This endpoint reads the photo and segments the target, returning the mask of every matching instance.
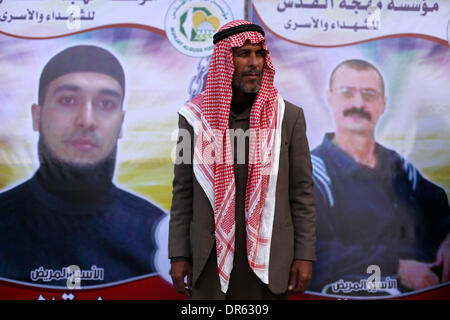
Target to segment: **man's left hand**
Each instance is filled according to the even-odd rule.
[[[312,275],[312,262],[304,260],[294,260],[290,272],[290,279],[289,283],[288,290],[294,293],[298,293],[303,292],[308,288]]]

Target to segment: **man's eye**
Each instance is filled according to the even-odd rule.
[[[362,93],[365,99],[369,101],[373,101],[377,99],[379,95],[379,93],[373,90],[364,90]]]
[[[258,55],[262,57],[265,57],[266,55],[266,51],[265,50],[261,50],[257,52],[257,56]]]
[[[62,97],[58,100],[60,104],[67,106],[75,105],[76,103],[76,101],[75,97],[69,96],[66,96]]]
[[[100,100],[98,106],[105,110],[111,110],[115,109],[117,105],[114,101],[108,100]]]
[[[352,90],[348,88],[342,88],[340,91],[340,93],[343,97],[348,98],[352,97],[353,95],[353,90]]]

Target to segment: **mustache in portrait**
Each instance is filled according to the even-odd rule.
[[[254,75],[258,75],[256,76],[261,77],[261,70],[257,69],[259,68],[254,67],[242,72],[241,75],[241,76]]]
[[[372,118],[370,113],[362,108],[352,107],[343,111],[344,118],[345,117],[352,115],[358,115],[365,119],[370,121]]]

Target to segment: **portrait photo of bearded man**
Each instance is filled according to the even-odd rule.
[[[313,192],[312,169],[303,110],[284,100],[273,85],[275,70],[264,37],[264,30],[259,26],[244,20],[238,20],[225,24],[214,36],[214,50],[209,68],[205,90],[183,106],[179,112],[179,135],[173,185],[173,196],[169,228],[169,257],[171,261],[171,274],[175,290],[194,299],[286,299],[291,292],[302,292],[307,289],[311,276],[312,263],[315,259],[315,210]],[[233,133],[244,132],[244,137]]]
[[[72,265],[78,266],[81,270],[102,269],[102,276],[90,281],[81,281],[81,287],[123,280],[155,272],[154,255],[157,249],[153,234],[155,227],[164,214],[160,208],[146,200],[116,186],[113,180],[118,149],[118,141],[121,137],[124,120],[125,72],[119,60],[108,50],[94,45],[78,45],[61,50],[48,61],[42,71],[39,83],[38,102],[31,106],[32,124],[34,131],[39,133],[38,151],[39,167],[30,179],[0,194],[0,277],[20,281],[61,286],[65,286],[67,280],[36,279],[36,270],[62,270]]]

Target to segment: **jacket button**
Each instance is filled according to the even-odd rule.
[[[211,235],[214,239],[215,237],[215,232],[213,229],[211,232]]]

